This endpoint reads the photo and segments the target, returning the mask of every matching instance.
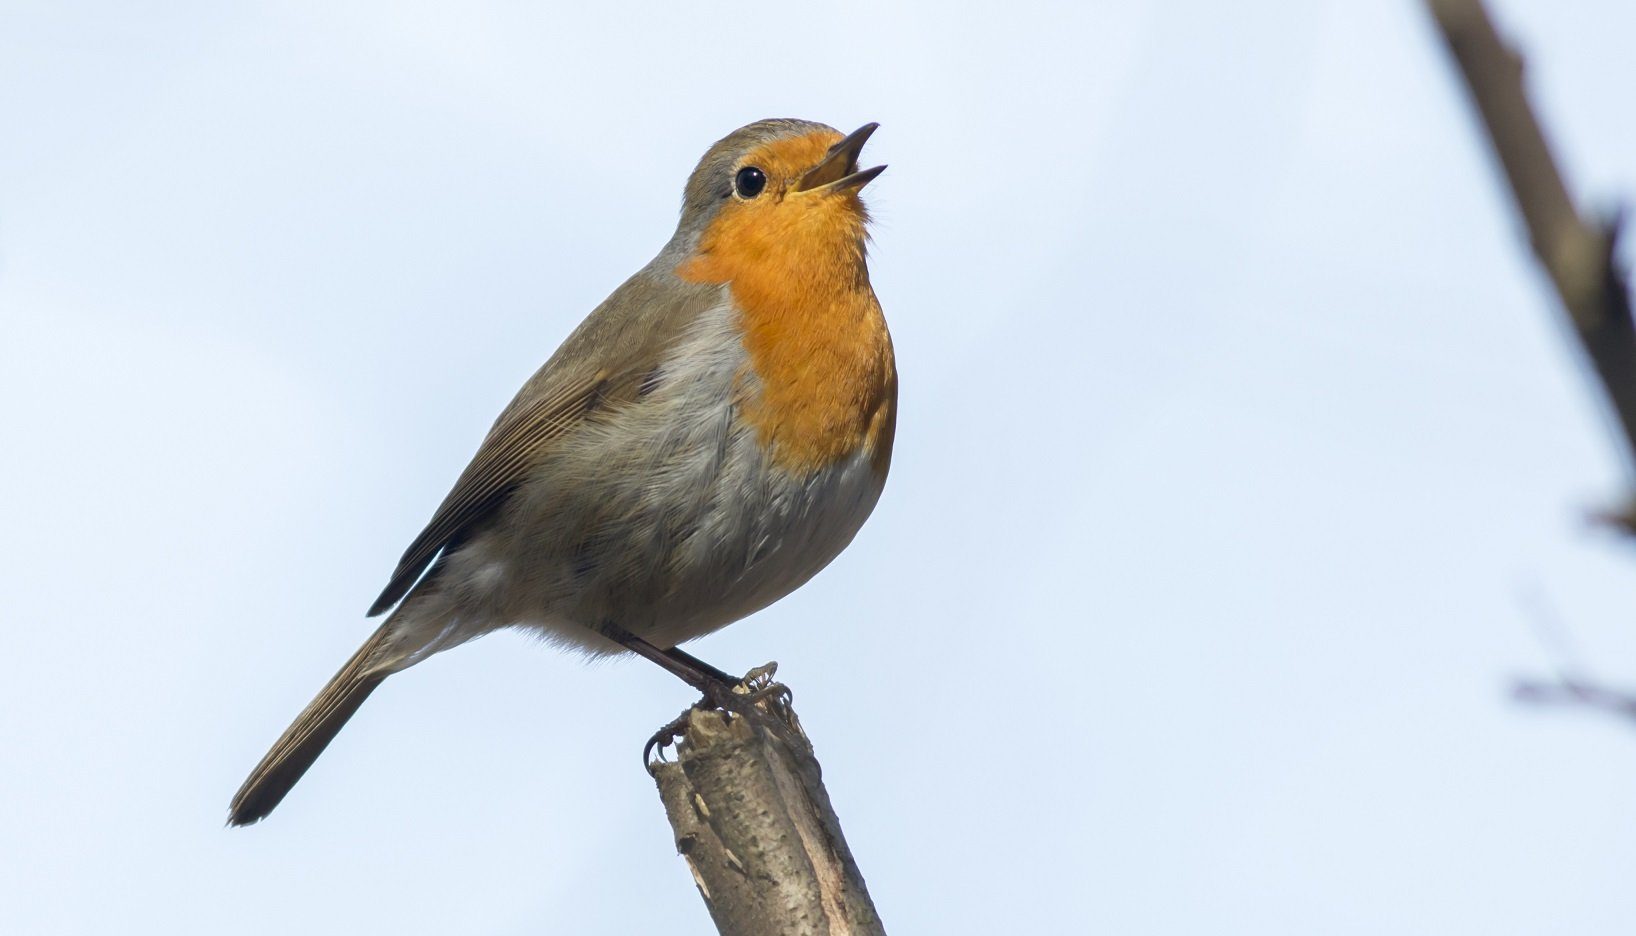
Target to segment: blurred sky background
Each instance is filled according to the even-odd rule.
[[[686,175],[711,141],[761,116],[883,124],[864,157],[892,168],[872,187],[874,280],[894,331],[903,380],[896,464],[880,508],[849,551],[800,593],[690,649],[731,671],[779,660],[879,909],[893,933],[1628,934],[1636,917],[1636,731],[1603,713],[1520,707],[1508,682],[1574,661],[1616,685],[1636,684],[1636,552],[1580,519],[1620,497],[1620,460],[1420,4],[1399,0],[767,5],[454,3],[88,4],[11,1],[0,7],[0,500],[0,933],[712,933],[638,754],[647,735],[691,701],[684,686],[639,660],[590,667],[513,633],[488,637],[388,682],[266,824],[224,830],[227,799],[281,730],[374,626],[362,613],[517,387],[586,313],[669,238]],[[1636,195],[1636,4],[1503,0],[1495,12],[1531,55],[1530,82],[1573,185],[1599,206]]]

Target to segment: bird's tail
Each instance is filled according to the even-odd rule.
[[[228,823],[234,826],[248,825],[264,818],[275,808],[372,692],[394,670],[373,668],[370,664],[386,641],[390,619],[362,646],[287,729],[255,768],[232,799]]]

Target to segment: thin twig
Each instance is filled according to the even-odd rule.
[[[1514,698],[1519,701],[1537,705],[1562,704],[1595,708],[1627,719],[1636,720],[1636,695],[1567,677],[1549,681],[1520,678],[1514,682],[1512,692]]]
[[[1542,593],[1535,588],[1520,595],[1526,613],[1542,645],[1553,658],[1551,679],[1519,678],[1513,681],[1511,695],[1515,701],[1532,705],[1570,705],[1597,709],[1636,721],[1636,695],[1606,687],[1590,676],[1571,645],[1566,630]]]

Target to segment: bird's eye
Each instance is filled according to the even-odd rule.
[[[753,166],[747,166],[740,169],[735,176],[735,188],[739,197],[747,199],[754,198],[762,192],[767,182],[766,176],[762,170]]]

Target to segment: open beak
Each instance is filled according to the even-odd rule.
[[[883,165],[860,171],[857,167],[859,153],[867,140],[879,125],[873,122],[864,125],[831,147],[822,161],[804,174],[794,187],[795,192],[818,192],[832,193],[851,189],[861,189],[887,168]]]

